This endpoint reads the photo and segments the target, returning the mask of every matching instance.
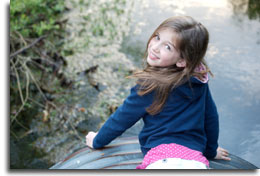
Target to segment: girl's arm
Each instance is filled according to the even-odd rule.
[[[205,120],[205,129],[207,137],[207,143],[206,150],[204,153],[204,155],[208,158],[221,159],[226,160],[230,160],[232,159],[227,156],[229,155],[228,151],[218,146],[219,125],[218,115],[216,106],[210,92],[209,87],[207,89],[207,98]]]
[[[207,96],[205,110],[205,130],[207,138],[207,142],[206,149],[204,153],[204,155],[208,158],[214,158],[217,154],[218,143],[219,129],[219,125],[218,114],[216,106],[212,97],[211,94],[210,90],[207,83]]]
[[[131,94],[127,97],[122,105],[118,107],[118,108],[108,119],[102,127],[97,134],[93,132],[90,132],[86,137],[86,141],[88,146],[94,148],[101,148],[106,145],[108,144],[117,137],[119,136],[126,130],[132,126],[142,117],[146,114],[146,110],[145,110],[152,102],[153,95],[149,94],[143,96],[139,96],[137,93],[137,86],[136,86],[132,88],[131,89]]]

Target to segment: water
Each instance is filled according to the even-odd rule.
[[[164,20],[169,17],[177,15],[188,15],[193,17],[206,26],[210,34],[210,40],[209,47],[206,58],[211,69],[215,76],[210,81],[210,88],[217,106],[220,118],[220,130],[219,145],[228,150],[232,153],[260,167],[260,121],[259,117],[260,111],[260,60],[258,60],[260,55],[260,20],[257,16],[259,13],[259,2],[254,1],[248,2],[248,0],[224,0],[212,1],[202,0],[198,1],[194,0],[184,0],[180,1],[166,0],[157,1],[153,0],[145,0],[135,4],[133,16],[134,21],[129,35],[124,40],[122,50],[135,61],[136,65],[140,64],[139,58],[142,57],[142,53],[144,52],[147,40],[157,26]],[[250,2],[254,5],[249,6]]]

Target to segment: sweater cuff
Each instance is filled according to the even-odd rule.
[[[93,141],[93,148],[96,149],[102,148],[103,146],[99,144],[98,143],[96,139],[98,138],[96,136]]]
[[[215,150],[213,151],[206,151],[204,154],[205,157],[209,159],[212,159],[216,157],[217,153],[217,151]]]

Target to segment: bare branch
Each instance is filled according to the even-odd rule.
[[[22,35],[22,34],[17,31],[14,31],[14,33],[15,33],[19,36],[20,40],[24,43],[25,46],[27,46],[27,43]]]
[[[16,76],[18,89],[22,103],[23,104],[24,104],[24,100],[21,88],[19,75],[17,70],[15,66],[12,68],[14,68],[15,74]],[[13,61],[11,60],[12,65],[14,65]]]
[[[29,74],[32,80],[36,86],[40,93],[46,102],[47,101],[48,101],[45,95],[42,91],[42,89],[41,89],[39,84],[37,82],[29,68],[25,65],[24,66],[26,67]]]
[[[21,53],[30,48],[43,39],[46,38],[47,35],[43,35],[45,36],[42,36],[38,38],[30,44],[23,48],[22,48],[10,55],[10,59],[11,59],[17,55]]]
[[[27,128],[25,127],[17,121],[16,117],[18,116],[18,115],[23,109],[28,99],[29,95],[29,82],[30,84],[29,78],[30,80],[29,75],[27,71],[25,72],[26,76],[26,91],[25,100],[23,96],[21,87],[20,82],[19,75],[16,68],[14,66],[15,74],[16,72],[17,82],[18,88],[22,103],[22,104],[19,109],[18,111],[11,120],[11,124],[15,119],[16,121],[16,122],[24,128]],[[14,64],[12,61],[11,59],[11,63]]]

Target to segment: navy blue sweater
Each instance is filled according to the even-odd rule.
[[[193,77],[192,77],[189,82],[181,85],[173,90],[169,96],[161,112],[153,116],[148,114],[145,109],[153,103],[154,91],[141,97],[137,93],[139,85],[137,85],[131,88],[131,94],[126,98],[124,102],[108,119],[99,131],[93,142],[93,146],[95,149],[100,148],[108,144],[117,137],[121,135],[124,131],[134,125],[138,120],[142,118],[144,122],[144,126],[139,135],[139,140],[142,152],[144,155],[152,148],[162,144],[176,143],[201,152],[208,158],[214,158],[216,155],[216,150],[218,146],[218,140],[219,126],[217,109],[213,100],[207,83],[203,83]]]

